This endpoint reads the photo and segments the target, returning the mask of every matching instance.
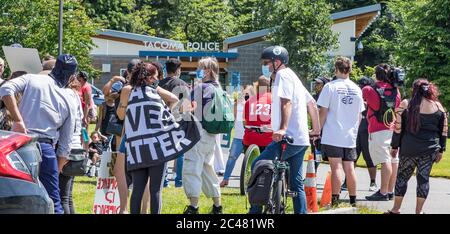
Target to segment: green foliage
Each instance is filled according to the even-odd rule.
[[[429,1],[418,1],[411,5],[407,11],[401,8],[403,3],[399,3],[398,8],[404,18],[405,25],[399,29],[400,35],[399,44],[396,48],[396,53],[398,57],[398,62],[407,69],[407,76],[409,87],[413,80],[423,77],[432,81],[439,86],[441,94],[440,99],[448,109],[450,106],[450,83],[448,80],[450,76],[450,5],[447,0],[431,0]]]
[[[171,38],[183,41],[200,42],[223,42],[225,38],[234,35],[234,29],[235,23],[234,18],[230,13],[230,9],[227,3],[221,0],[179,0],[177,15],[175,19],[172,23],[172,26],[176,34],[172,34]]]
[[[96,22],[100,24],[105,28],[114,30],[144,34],[155,35],[155,30],[149,26],[147,20],[156,13],[152,10],[151,4],[144,4],[151,1],[135,0],[83,0],[82,2],[86,9],[87,14]]]
[[[277,2],[275,6],[273,23],[275,27],[273,29],[270,36],[274,43],[284,46],[290,52],[290,67],[297,71],[303,79],[310,79],[323,74],[326,70],[323,66],[328,60],[326,53],[336,45],[337,37],[332,33],[331,29],[332,21],[329,16],[331,7],[323,0],[288,0]]]
[[[37,48],[41,57],[48,54],[57,56],[58,52],[58,16],[59,8],[58,1],[50,0],[42,0],[38,1],[30,0],[2,0],[2,4],[0,4],[0,38],[0,44],[5,45],[10,45],[14,43],[19,43],[25,47],[33,48]],[[92,67],[92,63],[89,54],[94,45],[91,38],[98,26],[90,20],[86,14],[83,6],[76,0],[64,0],[64,25],[63,52],[75,55],[80,65],[79,69],[85,70],[95,75],[95,71]],[[0,51],[0,57],[3,57],[3,51]]]
[[[381,16],[373,23],[361,37],[361,42],[363,43],[364,49],[356,52],[355,59],[357,61],[360,68],[364,68],[366,66],[375,66],[382,63],[387,63],[391,64],[395,63],[394,56],[395,51],[394,47],[398,42],[398,33],[397,29],[402,25],[402,20],[396,11],[391,9],[384,4],[381,11]]]
[[[335,12],[343,11],[355,8],[362,7],[378,3],[381,1],[373,0],[327,0],[327,2],[331,4],[334,10],[332,11]]]
[[[236,24],[238,33],[246,33],[268,28],[274,26],[273,23],[274,14],[272,14],[273,7],[278,0],[230,0],[229,2],[231,9],[231,14],[235,17],[237,22]]]
[[[350,79],[355,82],[356,82],[364,76],[364,74],[361,68],[358,67],[356,62],[355,61],[352,65],[352,72],[350,74]]]

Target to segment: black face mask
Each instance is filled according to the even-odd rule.
[[[246,102],[249,98],[249,95],[245,95],[244,99],[245,99]]]

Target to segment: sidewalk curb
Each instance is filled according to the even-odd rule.
[[[315,214],[358,214],[358,208],[354,207],[349,207],[351,208],[340,208],[331,210],[323,211],[324,212],[312,213]]]

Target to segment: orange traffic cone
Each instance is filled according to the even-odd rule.
[[[310,213],[318,212],[317,193],[316,182],[315,163],[313,155],[309,155],[309,157],[307,167],[305,185],[305,191],[307,203],[307,212]]]
[[[320,203],[320,204],[321,209],[322,207],[331,206],[332,193],[331,176],[331,172],[328,172],[322,195]]]

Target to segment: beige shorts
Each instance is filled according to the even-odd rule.
[[[382,130],[384,131],[379,131],[374,133],[370,133],[369,136],[369,153],[374,165],[377,165],[383,163],[397,163],[399,162],[398,155],[396,158],[392,158],[391,154],[390,153],[391,146],[390,146],[392,138],[393,132],[394,131],[386,130]]]

